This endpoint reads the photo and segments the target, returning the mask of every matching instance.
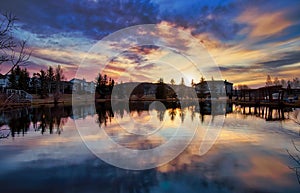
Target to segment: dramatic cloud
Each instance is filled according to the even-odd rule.
[[[259,63],[262,64],[266,66],[268,68],[276,68],[284,66],[293,64],[300,63],[300,51],[290,51],[292,52],[288,52],[282,53],[279,59],[273,60],[262,62]],[[275,56],[271,58],[278,58]]]
[[[292,22],[285,19],[285,13],[281,11],[280,12],[268,13],[262,13],[257,9],[250,9],[241,14],[242,15],[237,18],[237,21],[249,25],[249,28],[245,28],[242,33],[249,33],[250,37],[270,36],[276,34],[277,36],[279,32],[281,32],[292,24]]]
[[[18,17],[22,19],[22,28],[33,33],[50,35],[54,33],[58,33],[62,31],[69,32],[79,31],[86,35],[95,39],[101,38],[108,34],[120,29],[134,25],[149,23],[157,23],[158,7],[147,0],[135,3],[135,1],[105,0],[99,1],[77,0],[71,0],[51,1],[53,0],[38,1],[34,0],[30,1],[14,0],[16,1],[5,1],[0,4],[3,10],[12,10]]]
[[[297,0],[278,1],[252,0],[191,0],[187,1],[177,0],[172,1],[164,0],[66,0],[57,1],[47,0],[42,1],[36,0],[4,0],[0,2],[1,10],[11,12],[19,18],[14,33],[15,39],[27,39],[29,48],[33,51],[28,68],[36,70],[51,65],[62,65],[69,80],[74,75],[79,65],[83,66],[82,77],[92,76],[102,69],[113,77],[117,77],[123,74],[127,81],[131,75],[135,79],[147,80],[151,79],[156,80],[162,76],[167,80],[175,76],[179,80],[182,75],[172,70],[166,64],[167,63],[179,65],[177,70],[189,75],[187,82],[191,79],[200,80],[199,74],[192,71],[193,64],[186,62],[186,58],[177,56],[183,51],[190,55],[198,54],[199,50],[192,48],[202,43],[220,68],[223,78],[238,84],[244,83],[253,86],[262,86],[267,74],[284,78],[291,76],[296,76],[300,61],[299,55],[300,39],[300,6]],[[160,48],[155,46],[133,47],[130,38],[125,40],[129,42],[107,42],[107,45],[99,46],[102,50],[97,54],[89,51],[102,38],[119,30],[139,24],[158,24],[158,29],[154,31],[139,31],[139,38],[151,35],[154,39],[153,44],[160,43],[160,37],[164,38],[170,50]],[[182,35],[171,28],[181,29]],[[127,73],[127,69],[133,69],[137,72]],[[111,59],[112,53],[120,54]],[[192,34],[194,38],[186,38]],[[0,69],[6,69],[4,65]],[[211,67],[212,71],[217,69]],[[133,39],[138,37],[129,37]],[[105,66],[108,61],[109,65]]]

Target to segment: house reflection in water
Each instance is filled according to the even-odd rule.
[[[73,105],[72,108],[72,113],[70,114],[70,118],[75,119],[73,120],[78,119],[83,118],[83,119],[87,117],[87,116],[91,116],[95,114],[96,114],[95,105],[93,104],[83,104],[79,105]]]

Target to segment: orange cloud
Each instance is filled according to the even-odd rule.
[[[283,11],[279,12],[267,13],[262,13],[260,10],[256,9],[248,9],[240,15],[237,19],[238,22],[245,23],[249,25],[250,27],[242,31],[242,33],[250,33],[251,38],[252,37],[257,37],[273,35],[281,32],[292,24],[292,22],[287,20],[284,16],[285,16],[285,12]]]

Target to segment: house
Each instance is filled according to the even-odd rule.
[[[141,99],[146,100],[152,100],[157,98],[157,93],[160,88],[161,88],[159,83],[139,82],[127,82],[129,83],[125,83],[119,84],[114,86],[114,89],[113,94],[114,94],[113,98],[129,98],[133,100]],[[168,85],[167,84],[163,84],[163,92],[160,94],[164,94],[164,98],[169,98],[173,96],[174,96],[174,92],[172,88]]]
[[[6,88],[9,87],[9,76],[8,75],[4,75],[0,73],[0,88],[1,90]]]
[[[143,85],[145,83],[133,82],[126,82],[128,83],[123,83],[114,85],[112,96],[114,98],[124,98],[122,99],[131,98],[139,98],[143,97],[144,93],[145,92],[146,92]]]
[[[157,85],[150,83],[144,83],[143,88],[144,99],[145,98],[155,98],[156,96]]]
[[[80,79],[74,78],[69,81],[72,85],[72,91],[79,94],[83,93],[81,94],[87,93],[91,94],[95,93],[96,85],[95,83],[91,81],[92,82],[88,82],[84,79]]]
[[[233,83],[229,82],[226,80],[224,81],[225,87],[226,96],[232,97],[233,93]]]
[[[65,94],[72,94],[73,84],[69,81],[61,81],[62,87],[62,92]]]
[[[233,93],[233,83],[231,83],[226,80],[225,81],[221,80],[212,80],[210,81],[205,81],[195,84],[195,89],[197,94],[199,98],[213,97],[226,96],[231,98]]]

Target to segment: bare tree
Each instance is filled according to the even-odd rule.
[[[194,79],[192,79],[191,82],[191,86],[194,87],[195,86]]]
[[[202,76],[201,75],[200,83],[204,83],[205,82],[205,78]]]
[[[271,81],[271,76],[269,75],[267,75],[266,84],[266,86],[272,86],[273,84],[272,79]]]
[[[170,85],[175,85],[175,80],[172,78],[170,82],[172,84]]]
[[[275,76],[273,84],[276,86],[280,85],[280,82],[277,76],[276,78]]]
[[[238,90],[245,90],[250,89],[248,85],[244,84],[238,84],[237,87]]]
[[[286,88],[287,86],[287,82],[283,79],[281,79],[281,83],[282,87]]]
[[[0,64],[6,63],[10,64],[10,67],[6,74],[10,73],[16,66],[26,65],[26,64],[30,57],[31,53],[26,51],[26,41],[20,41],[16,40],[13,36],[13,30],[15,27],[15,21],[18,19],[11,13],[5,13],[0,15]]]
[[[181,81],[180,85],[183,85],[181,86],[185,85],[185,82],[183,76],[181,79]]]
[[[291,117],[291,121],[292,120],[296,123],[300,125],[300,110],[299,109],[295,109],[292,113],[290,119]]]
[[[289,152],[291,151],[287,150],[286,150],[289,155],[290,158],[294,161],[296,165],[294,166],[289,166],[290,169],[294,170],[299,184],[300,184],[300,159],[299,155],[296,155]],[[295,142],[292,140],[293,145],[295,149],[298,153],[300,153],[300,149],[296,146]]]
[[[300,150],[295,143],[293,139],[292,142],[292,143],[296,152],[295,154],[290,153],[290,151],[288,149],[286,150],[289,155],[289,157],[293,160],[295,164],[294,166],[290,166],[289,168],[295,171],[297,179],[300,185]],[[300,110],[295,110],[292,115],[291,118],[294,122],[300,125]],[[300,136],[300,131],[299,134]]]

